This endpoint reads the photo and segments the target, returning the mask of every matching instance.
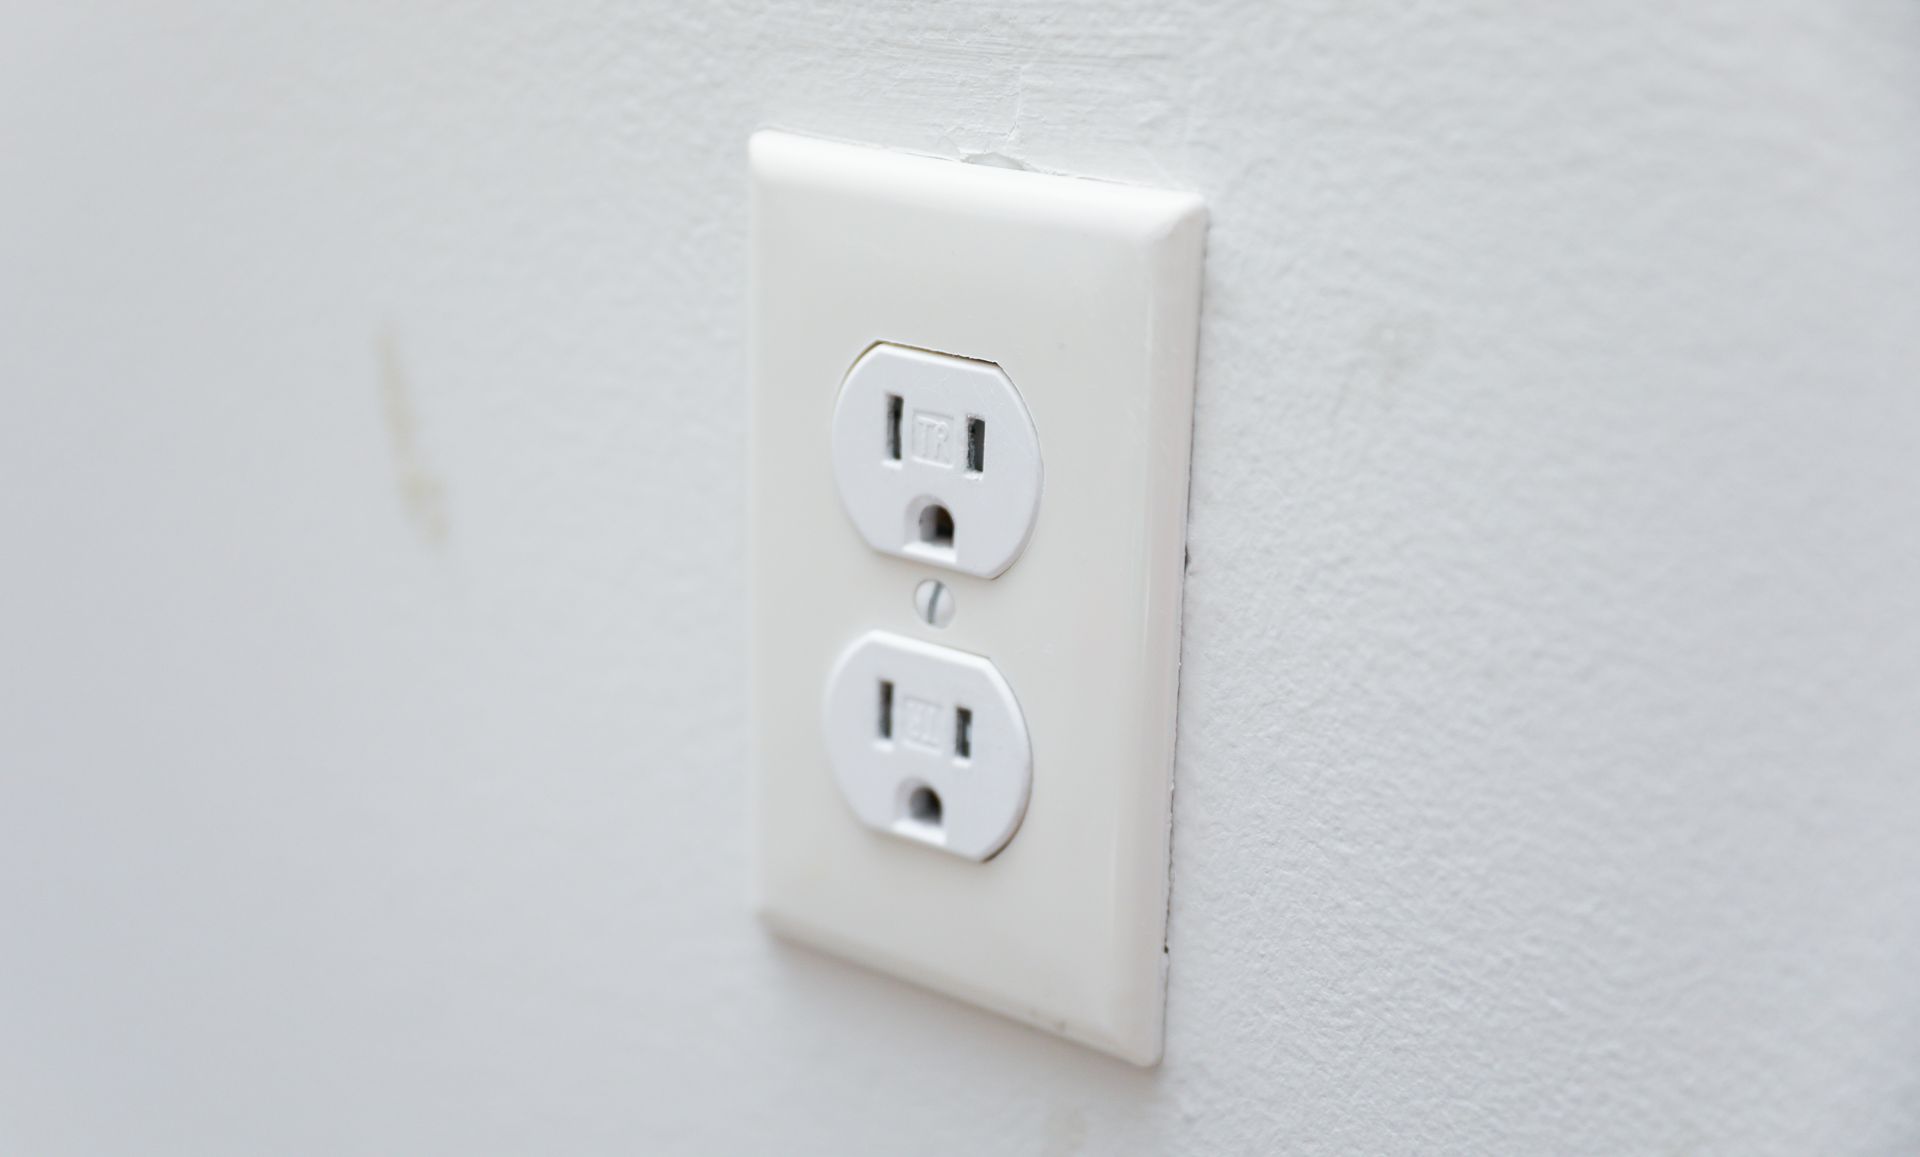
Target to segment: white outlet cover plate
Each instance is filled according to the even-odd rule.
[[[1145,1065],[1156,1063],[1162,1049],[1172,774],[1192,398],[1206,212],[1198,196],[904,154],[767,131],[750,140],[753,202],[750,515],[755,906],[776,932]],[[851,524],[836,492],[830,434],[834,404],[847,370],[878,341],[996,362],[1018,388],[1038,432],[1046,475],[1037,521],[1023,554],[997,579],[975,577],[871,550]],[[862,825],[837,788],[822,729],[823,697],[832,668],[852,641],[877,628],[991,658],[1017,696],[1032,742],[1031,792],[1024,820],[1000,854],[979,864]],[[928,577],[949,584],[956,612],[944,630],[918,620],[913,592]]]

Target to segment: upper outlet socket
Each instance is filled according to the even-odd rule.
[[[1034,528],[1043,485],[1039,440],[1027,408],[1010,378],[994,363],[883,342],[868,349],[846,373],[833,413],[832,442],[835,478],[842,505],[865,541],[876,550],[989,579],[1000,574],[1021,554]]]

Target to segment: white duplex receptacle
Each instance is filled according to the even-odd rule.
[[[752,712],[757,907],[775,931],[1146,1065],[1158,1059],[1162,1042],[1171,786],[1188,461],[1204,210],[1194,195],[980,166],[765,132],[753,137],[751,454]]]

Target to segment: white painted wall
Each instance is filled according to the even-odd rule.
[[[1914,1153],[1920,1145],[1920,9],[1899,0],[1431,6],[1305,2],[647,4],[13,4],[0,15],[0,1152],[24,1154],[665,1153]],[[1196,450],[1166,1063],[1147,1073],[769,940],[745,913],[743,482],[744,136],[759,124],[1202,190],[1213,208]]]

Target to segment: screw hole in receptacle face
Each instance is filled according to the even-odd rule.
[[[907,803],[908,815],[914,822],[928,827],[937,828],[941,826],[943,810],[940,796],[931,788],[924,785],[915,787],[910,794]]]
[[[943,549],[951,549],[954,537],[954,523],[950,512],[941,504],[933,503],[926,506],[920,513],[918,521],[920,542]]]

